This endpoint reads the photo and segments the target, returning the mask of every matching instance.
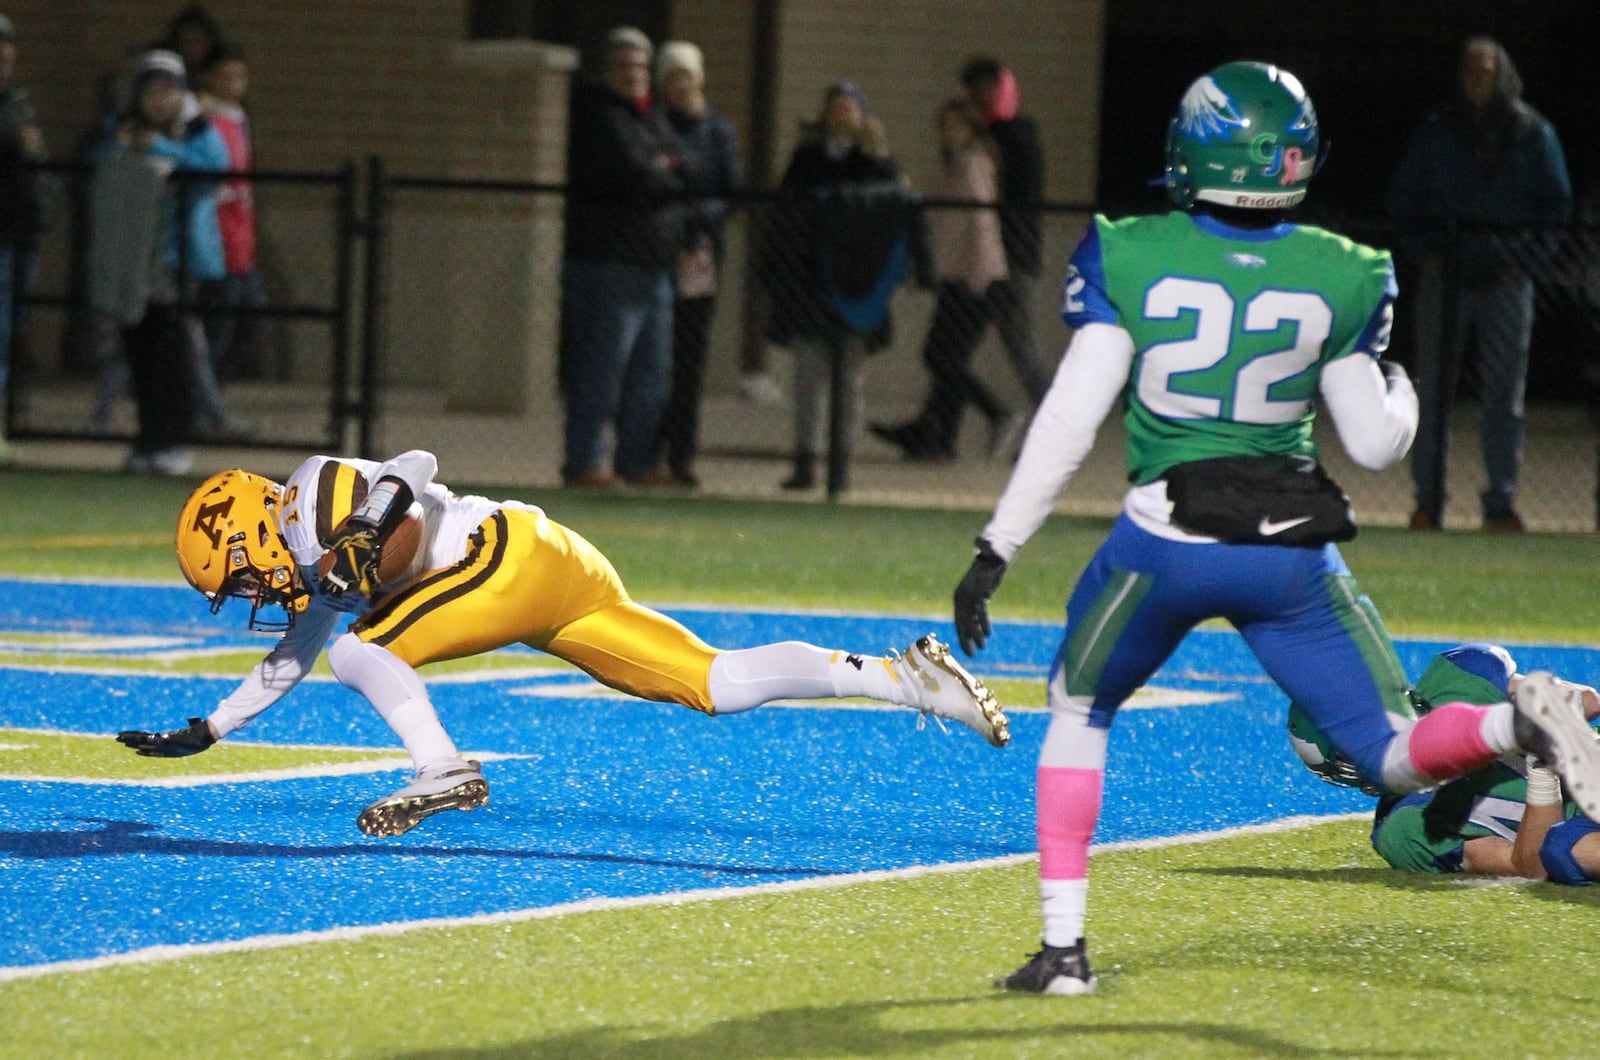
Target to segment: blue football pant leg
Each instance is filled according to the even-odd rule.
[[[1383,782],[1385,758],[1397,733],[1408,732],[1415,718],[1407,694],[1408,680],[1381,619],[1330,545],[1324,563],[1307,569],[1291,606],[1278,613],[1235,623],[1266,671],[1321,732],[1370,780]]]

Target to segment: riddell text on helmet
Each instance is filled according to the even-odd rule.
[[[1240,207],[1266,209],[1292,206],[1298,203],[1304,196],[1303,190],[1292,193],[1266,194],[1235,194],[1233,205]]]

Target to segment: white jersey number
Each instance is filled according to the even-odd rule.
[[[1173,389],[1173,377],[1210,368],[1229,356],[1236,303],[1222,284],[1167,276],[1151,287],[1143,311],[1147,319],[1176,319],[1185,311],[1195,312],[1195,332],[1191,338],[1156,344],[1144,351],[1138,382],[1138,397],[1153,413],[1173,419],[1221,419],[1224,415],[1224,398],[1183,392]],[[1259,355],[1239,370],[1231,386],[1231,421],[1268,425],[1292,422],[1305,414],[1309,403],[1306,399],[1278,400],[1269,397],[1271,387],[1298,374],[1314,363],[1331,331],[1332,310],[1321,296],[1313,293],[1266,290],[1255,295],[1245,306],[1243,332],[1272,332],[1286,323],[1294,325],[1295,340],[1289,348]]]

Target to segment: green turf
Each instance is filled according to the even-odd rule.
[[[1025,959],[1036,914],[1032,863],[909,880],[576,915],[555,919],[208,957],[0,984],[14,1056],[394,1056],[710,1058],[738,1057],[1301,1056],[1593,1056],[1600,998],[1600,893],[1529,884],[1486,886],[1394,874],[1366,851],[1362,824],[1348,821],[1289,833],[1098,856],[1091,910],[1102,991],[1090,999],[1000,995],[989,982]]]
[[[1279,834],[1096,856],[1090,933],[1103,991],[1090,999],[1001,996],[988,985],[1034,947],[1038,916],[1033,864],[670,906],[572,914],[552,919],[118,967],[0,984],[9,1055],[61,1057],[274,1056],[670,1057],[1369,1056],[1591,1056],[1600,1037],[1600,894],[1592,890],[1407,876],[1385,869],[1367,849],[1364,824],[1349,822]],[[982,515],[863,507],[549,494],[523,493],[606,550],[640,599],[943,615]],[[1595,537],[1368,531],[1342,551],[1397,633],[1593,644]],[[192,482],[8,471],[0,481],[0,570],[29,573],[173,580],[171,520]],[[1104,534],[1104,521],[1054,519],[1036,536],[996,599],[996,617],[1058,620],[1070,582]],[[63,653],[58,661],[82,665],[158,665],[177,672],[226,672],[251,660],[216,656],[143,664]],[[1037,681],[1000,678],[1002,694],[1037,702]],[[103,738],[61,752],[94,756],[119,750]],[[0,662],[41,666],[39,654],[12,652]],[[130,759],[119,768],[174,768]]]
[[[194,777],[285,769],[352,762],[390,761],[404,758],[403,752],[301,747],[291,748],[230,741],[220,743],[205,754],[181,759],[144,758],[132,754],[108,736],[92,736],[0,728],[0,780],[8,776],[49,777],[87,777],[111,779],[144,779]]]

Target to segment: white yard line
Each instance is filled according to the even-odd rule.
[[[768,894],[819,890],[1016,865],[1035,860],[1038,855],[1030,853],[975,861],[874,871],[740,887],[716,888],[638,897],[591,899],[552,906],[462,917],[446,917],[247,938],[222,942],[158,946],[95,958],[30,965],[0,967],[0,982],[241,952],[250,952],[329,942],[349,942],[367,938],[396,936],[416,931],[527,922],[601,911],[676,905]],[[1289,831],[1326,823],[1368,818],[1367,812],[1319,816],[1294,816],[1263,824],[1145,840],[1132,840],[1091,846],[1091,853],[1152,849]]]

